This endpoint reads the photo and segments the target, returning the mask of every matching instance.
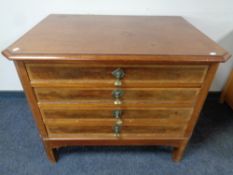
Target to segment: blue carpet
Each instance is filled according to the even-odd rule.
[[[76,174],[81,175],[87,175],[91,174],[100,175],[112,175],[116,174],[131,175],[153,175],[229,175],[233,175],[233,111],[226,105],[222,105],[217,102],[217,97],[208,98],[206,102],[199,121],[183,159],[180,163],[174,163],[171,159],[170,148],[166,147],[87,147],[77,147],[61,148],[59,151],[60,158],[57,164],[53,165],[48,161],[46,156],[30,111],[23,93],[0,93],[0,175],[11,175],[15,174],[20,175],[72,175]]]

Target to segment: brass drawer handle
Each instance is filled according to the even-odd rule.
[[[115,99],[117,100],[114,100],[114,104],[117,105],[123,104],[121,103],[123,102],[119,99]]]
[[[123,90],[117,89],[115,90],[113,90],[112,95],[114,99],[115,97],[114,103],[115,105],[119,105],[123,103],[122,102],[120,99],[123,95],[124,94]]]
[[[116,119],[120,119],[122,115],[122,111],[120,110],[115,110],[113,111],[113,115]]]
[[[121,119],[117,119],[116,121],[116,125],[121,126],[122,126],[123,122]]]
[[[124,71],[120,68],[118,68],[112,72],[112,74],[116,79],[114,83],[115,86],[121,86],[122,84],[121,80],[125,75]]]
[[[120,89],[117,89],[112,91],[112,96],[117,99],[121,98],[123,96],[124,92],[124,91]]]
[[[122,79],[125,75],[124,71],[120,68],[118,68],[112,72],[112,75],[115,76],[116,79]]]
[[[117,86],[121,86],[122,84],[121,80],[117,79],[116,81],[115,79],[114,85]]]
[[[113,128],[115,136],[118,137],[119,137],[121,132],[123,121],[121,119],[117,119],[115,124]]]

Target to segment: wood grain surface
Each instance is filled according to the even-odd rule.
[[[115,89],[108,88],[94,89],[89,89],[67,88],[35,88],[35,92],[39,103],[69,103],[92,104],[111,104],[117,99],[111,95]],[[158,104],[169,103],[173,104],[180,103],[194,103],[199,92],[199,88],[148,88],[144,89],[140,88],[141,89],[120,89],[124,92],[120,100],[125,104]]]
[[[193,131],[219,63],[227,60],[231,55],[181,17],[161,16],[136,16],[72,15],[50,15],[1,53],[9,59],[14,60],[19,76],[39,130],[48,158],[53,162],[57,161],[56,149],[63,146],[84,145],[164,145],[174,147],[173,154],[173,160],[177,161],[181,159]],[[117,80],[111,72],[120,67],[125,73],[120,86],[113,83]],[[123,91],[123,95],[117,99],[123,103],[115,105],[116,98],[112,93],[117,89]],[[114,110],[122,110],[121,119],[117,119],[113,114]],[[122,129],[119,136],[114,135],[118,132],[114,128],[118,122]]]
[[[32,62],[30,65],[30,63],[26,64],[27,69],[31,82],[32,86],[37,87],[60,87],[64,86],[77,87],[114,87],[114,83],[116,79],[111,73],[118,68],[122,69],[125,75],[122,79],[122,87],[135,87],[172,86],[200,86],[203,81],[205,76],[208,69],[208,65],[141,65],[137,64],[125,65],[123,64],[117,65],[90,65],[86,64],[86,65],[74,63],[70,64],[63,63],[59,64],[48,63],[46,64],[36,64]]]
[[[119,60],[125,61],[128,60],[149,60],[169,62],[185,61],[190,62],[217,62],[226,60],[230,56],[227,52],[181,17],[157,16],[125,16],[69,15],[50,15],[46,18],[2,53],[9,59],[22,60],[34,59],[55,60]]]
[[[84,109],[76,107],[68,106],[70,107],[62,108],[63,107],[57,108],[41,108],[41,112],[43,115],[44,120],[49,119],[113,119],[114,117],[113,113],[114,109],[98,108],[94,109],[94,108],[89,109],[85,108]],[[121,118],[125,119],[152,119],[165,120],[170,119],[180,121],[188,121],[190,117],[192,112],[192,108],[153,108],[155,109],[138,110],[140,109],[122,110],[121,111]]]

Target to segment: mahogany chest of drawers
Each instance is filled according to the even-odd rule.
[[[65,146],[90,145],[164,145],[174,147],[173,159],[179,161],[191,136],[215,73],[219,63],[228,59],[230,55],[223,49],[195,28],[181,17],[125,16],[60,15],[50,15],[3,52],[5,56],[14,62],[36,122],[49,159],[54,162],[56,161],[56,149]]]

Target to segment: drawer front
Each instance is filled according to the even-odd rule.
[[[116,92],[116,90],[112,89],[88,89],[66,88],[36,88],[35,90],[37,98],[39,102],[69,103],[82,103],[86,104],[95,103],[104,103],[113,104],[116,100],[120,100],[122,104],[155,104],[172,103],[170,104],[177,103],[194,103],[198,93],[200,89],[196,88],[157,88],[135,89],[122,89]]]
[[[202,65],[129,65],[131,66],[123,65],[112,65],[104,66],[106,65],[84,67],[78,64],[26,64],[26,66],[32,85],[41,87],[46,86],[46,87],[57,86],[68,86],[93,87],[114,86],[117,79],[119,78],[121,82],[121,86],[126,87],[141,87],[165,84],[190,84],[194,83],[199,84],[203,82],[208,66]],[[121,71],[116,71],[118,69],[119,67]],[[113,71],[117,72],[113,75]]]
[[[76,137],[81,136],[86,134],[90,137],[92,135],[100,135],[112,136],[117,138],[122,135],[131,135],[131,137],[137,136],[150,135],[157,135],[161,137],[171,135],[181,136],[186,126],[185,122],[177,121],[178,122],[172,121],[164,121],[149,119],[122,119],[122,125],[118,134],[120,135],[115,135],[117,134],[115,130],[116,123],[116,119],[103,119],[81,120],[53,119],[49,119],[44,121],[45,122],[49,135],[53,137]]]
[[[184,128],[179,126],[169,127],[165,126],[139,127],[131,127],[123,126],[121,132],[119,136],[116,136],[111,126],[105,126],[95,127],[97,126],[91,127],[78,127],[74,125],[70,126],[63,125],[61,126],[56,125],[54,126],[48,126],[48,130],[49,136],[54,138],[59,137],[66,138],[73,137],[78,138],[84,136],[90,137],[94,136],[98,136],[103,138],[103,139],[107,137],[118,138],[122,136],[130,136],[131,138],[135,138],[139,137],[144,138],[147,136],[151,137],[151,139],[157,139],[156,136],[160,138],[173,136],[174,137],[182,137],[184,130]]]
[[[165,137],[170,135],[177,136],[177,137],[182,136],[184,130],[191,116],[192,108],[163,108],[143,110],[116,110],[96,109],[92,110],[78,109],[52,109],[46,108],[41,110],[45,124],[50,137],[76,137],[85,136],[85,135],[89,137],[94,135],[97,136],[110,137],[117,138],[115,128],[117,124],[117,121],[121,121],[119,136],[130,136],[131,138],[138,137],[142,137],[142,138],[146,135],[150,137]]]
[[[42,108],[41,111],[44,120],[55,119],[79,120],[100,119],[112,119],[117,117],[117,116],[123,119],[147,119],[171,121],[188,121],[190,118],[193,109],[191,108],[159,108],[142,110],[134,109],[129,110],[113,109],[89,109],[76,109],[79,107],[56,108],[52,109],[48,107],[49,108]]]

